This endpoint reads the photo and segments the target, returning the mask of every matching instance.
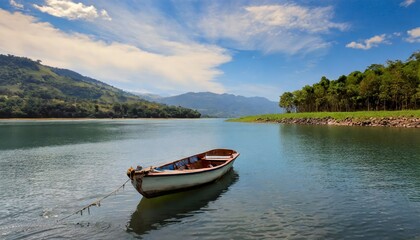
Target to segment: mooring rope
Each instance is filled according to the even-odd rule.
[[[124,189],[125,186],[127,182],[131,180],[132,179],[128,179],[126,182],[116,189],[107,195],[99,199],[94,202],[90,203],[92,204],[87,205],[80,209],[56,221],[59,222],[70,217],[79,213],[82,215],[83,215],[83,211],[87,209],[87,210],[90,215],[90,207],[96,206],[100,207],[101,201],[102,201],[112,195],[115,194],[122,188]]]

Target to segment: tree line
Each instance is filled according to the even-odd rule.
[[[111,104],[92,101],[62,101],[55,99],[29,98],[9,97],[2,96],[0,99],[0,118],[198,118],[202,115],[198,111],[181,107],[156,104],[146,102],[116,103]]]
[[[332,112],[355,111],[420,109],[420,50],[410,55],[410,58],[405,61],[398,60],[394,61],[387,61],[386,65],[378,64],[372,64],[363,72],[355,71],[347,75],[342,75],[336,80],[330,80],[324,76],[316,83],[311,86],[307,85],[300,90],[283,93],[280,97],[279,106],[283,108],[288,112],[317,112],[328,111]]]

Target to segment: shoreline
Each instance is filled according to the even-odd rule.
[[[234,119],[229,119],[229,121],[240,122],[269,123],[295,124],[308,125],[321,125],[344,126],[357,126],[380,127],[390,127],[413,128],[420,128],[420,110],[402,110],[400,111],[371,111],[349,112],[319,112],[297,113],[268,114],[252,116],[248,116]]]
[[[246,121],[240,118],[236,119],[228,119],[227,121],[239,122],[270,123],[290,124],[307,125],[319,125],[342,126],[351,126],[374,127],[389,127],[412,128],[420,128],[420,117],[412,117],[414,116],[406,117],[373,117],[365,118],[347,117],[342,119],[338,119],[330,116],[322,117],[289,117],[283,116],[280,118],[273,117],[273,115],[261,115],[259,116],[252,116],[246,117]],[[103,120],[107,121],[114,120],[167,120],[198,119],[196,118],[0,118],[0,122],[17,121],[58,121],[90,121]]]
[[[412,117],[384,117],[376,118],[378,117],[373,117],[366,119],[357,119],[349,117],[342,120],[335,119],[331,117],[326,117],[322,118],[285,118],[277,120],[274,120],[266,118],[256,118],[255,121],[258,122],[275,123],[288,124],[311,125],[320,125],[343,126],[352,126],[375,127],[390,127],[413,128],[420,128],[420,118]]]
[[[0,118],[0,122],[3,121],[86,121],[107,120],[176,120],[189,119],[193,120],[198,119],[203,119],[201,118]]]

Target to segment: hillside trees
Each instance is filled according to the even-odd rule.
[[[341,76],[336,80],[330,80],[323,76],[319,82],[310,86],[308,85],[299,90],[291,92],[286,92],[281,95],[279,105],[289,111],[294,110],[297,112],[344,111],[381,110],[395,110],[416,109],[420,109],[420,51],[412,54],[408,60],[404,62],[399,60],[393,61],[388,61],[386,65],[376,64],[371,65],[363,72],[357,71],[353,72],[346,76]]]
[[[133,95],[91,78],[85,77],[69,70],[52,68],[47,66],[41,65],[41,61],[36,61],[26,58],[0,54],[0,118],[112,118],[112,117],[123,118],[198,118],[201,114],[195,110],[149,102],[141,99]]]

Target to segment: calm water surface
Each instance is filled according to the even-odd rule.
[[[89,239],[265,239],[269,238],[312,239],[420,239],[420,129],[402,129],[231,123],[218,119],[196,120],[114,120],[52,121],[0,121],[0,239],[35,239],[66,238]],[[126,181],[126,169],[131,166],[160,164],[213,148],[232,148],[242,153],[234,165],[234,169],[217,183],[186,192],[145,200],[128,184],[124,190],[102,202],[101,207],[90,208],[90,214],[76,215],[57,223],[57,220],[109,193]]]

